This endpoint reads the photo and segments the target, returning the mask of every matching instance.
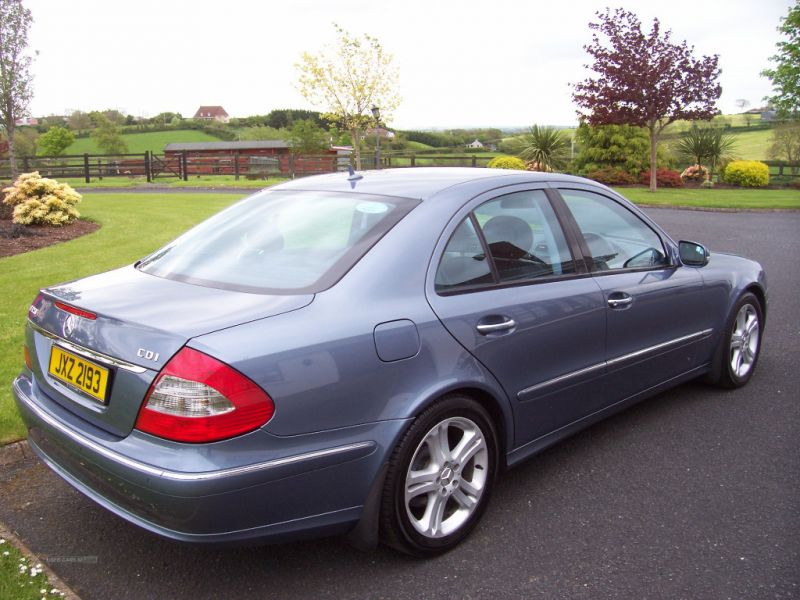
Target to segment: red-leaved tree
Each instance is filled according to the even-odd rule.
[[[648,33],[643,33],[640,19],[633,13],[619,8],[613,11],[607,8],[604,12],[597,12],[598,21],[588,25],[594,31],[591,44],[583,47],[595,61],[588,66],[596,75],[574,85],[573,100],[579,107],[578,116],[592,125],[624,124],[648,128],[650,141],[650,191],[656,191],[657,147],[660,134],[667,125],[679,119],[694,120],[708,120],[718,113],[715,104],[722,91],[717,79],[720,73],[717,55],[693,58],[694,47],[689,47],[685,41],[679,44],[672,43],[670,31],[662,32],[658,19],[654,19],[652,27]]]

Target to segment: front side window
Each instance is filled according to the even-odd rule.
[[[300,191],[274,191],[257,194],[212,217],[140,262],[138,268],[145,273],[204,286],[255,293],[315,293],[333,285],[390,229],[417,204],[416,200],[360,194]]]
[[[634,214],[610,198],[591,192],[575,190],[559,190],[564,200],[576,221],[588,248],[595,270],[600,271],[635,268],[647,268],[664,266],[669,263],[660,238],[647,224]]]

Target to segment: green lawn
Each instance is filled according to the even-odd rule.
[[[40,288],[128,264],[156,249],[186,229],[241,197],[241,194],[146,194],[142,193],[120,194],[97,194],[85,195],[79,209],[84,217],[101,223],[102,227],[92,234],[64,243],[27,253],[0,259],[0,342],[0,444],[24,437],[25,433],[11,398],[10,383],[22,365],[23,332],[28,306]]]
[[[202,142],[206,141],[217,142],[221,140],[200,130],[172,130],[170,131],[134,133],[121,135],[128,147],[128,153],[143,153],[148,150],[158,154],[163,153],[164,146],[168,143],[191,142]],[[68,155],[88,153],[93,154],[102,154],[93,137],[79,138],[63,153]]]
[[[692,188],[688,189],[663,188],[654,193],[643,187],[638,188],[616,188],[619,193],[633,202],[643,205],[679,206],[716,208],[733,208],[750,209],[754,208],[771,209],[800,209],[800,191],[796,190],[723,189],[706,189]]]
[[[269,178],[265,180],[248,180],[242,177],[237,182],[233,175],[220,175],[212,176],[191,176],[186,182],[175,177],[159,177],[152,183],[148,183],[144,176],[128,177],[107,177],[102,180],[93,178],[88,185],[83,178],[59,178],[58,182],[65,182],[76,188],[121,188],[125,187],[142,188],[153,187],[186,188],[227,188],[232,187],[241,188],[245,190],[260,189],[281,183],[288,180],[284,178]],[[11,185],[7,180],[0,182],[0,186]]]

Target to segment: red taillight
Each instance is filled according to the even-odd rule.
[[[166,364],[149,389],[137,419],[136,428],[149,434],[180,442],[212,442],[236,436],[253,430],[265,424],[274,415],[274,404],[270,397],[252,381],[227,365],[205,354],[185,346]]]
[[[64,303],[57,301],[54,303],[57,308],[61,310],[87,319],[94,320],[98,317],[96,314]]]

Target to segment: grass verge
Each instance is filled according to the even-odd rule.
[[[625,187],[627,188],[616,188],[617,192],[637,204],[655,206],[679,206],[703,208],[756,209],[800,209],[800,191],[791,189],[783,190],[735,189],[663,188],[654,193],[650,192],[647,188]]]
[[[0,598],[19,600],[49,600],[63,597],[64,593],[53,586],[39,564],[31,565],[29,560],[15,547],[4,538],[0,536]]]
[[[28,306],[40,288],[128,264],[156,249],[190,227],[241,197],[237,194],[193,194],[189,193],[151,194],[140,193],[122,194],[96,194],[86,195],[79,207],[83,217],[101,223],[102,227],[95,232],[74,240],[23,254],[0,259],[0,343],[0,445],[26,436],[11,397],[10,383],[21,367],[24,326]]]

